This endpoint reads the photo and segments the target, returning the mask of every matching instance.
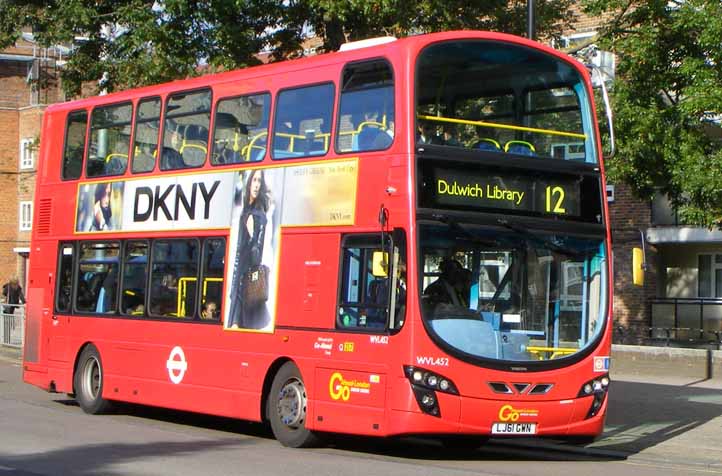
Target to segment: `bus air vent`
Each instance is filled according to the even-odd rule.
[[[553,386],[553,384],[536,384],[529,392],[530,395],[538,395],[545,394],[549,392]]]
[[[50,234],[51,215],[52,205],[52,199],[48,198],[44,199],[40,199],[38,209],[38,219],[37,228],[38,234],[42,235],[46,235]]]
[[[509,394],[513,393],[511,389],[505,383],[501,382],[488,382],[488,384],[494,392],[499,393],[505,394]]]
[[[516,389],[519,394],[523,394],[530,386],[530,384],[526,383],[513,383],[514,388]]]

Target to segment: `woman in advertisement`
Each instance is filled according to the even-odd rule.
[[[248,174],[243,191],[242,210],[237,232],[237,243],[231,287],[230,306],[227,327],[233,329],[262,329],[268,325],[270,317],[266,305],[269,295],[270,270],[263,257],[270,255],[270,244],[264,247],[266,240],[269,211],[272,205],[271,198],[263,170],[252,170]]]
[[[95,188],[95,200],[93,210],[93,219],[90,231],[104,231],[112,229],[111,219],[112,217],[112,213],[110,201],[111,195],[111,183],[100,183]]]

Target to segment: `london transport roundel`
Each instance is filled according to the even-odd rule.
[[[175,346],[172,350],[166,363],[170,380],[175,384],[179,384],[181,383],[188,368],[188,365],[183,351],[180,346]]]

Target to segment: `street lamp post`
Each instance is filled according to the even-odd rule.
[[[535,40],[535,29],[534,6],[534,0],[528,0],[527,5],[527,35],[530,40]]]

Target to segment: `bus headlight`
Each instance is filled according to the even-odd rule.
[[[586,417],[587,419],[597,415],[597,414],[601,408],[607,393],[610,383],[610,379],[608,374],[593,379],[583,384],[578,394],[578,398],[583,397],[593,396],[591,405]]]
[[[456,387],[451,380],[434,372],[412,366],[404,366],[404,373],[411,382],[413,384],[418,385],[433,390],[451,394],[458,395],[459,393]]]
[[[423,369],[410,366],[404,366],[404,373],[409,380],[415,397],[421,411],[432,416],[440,417],[441,415],[436,392],[458,395],[459,393],[453,382],[447,378],[436,373]]]

